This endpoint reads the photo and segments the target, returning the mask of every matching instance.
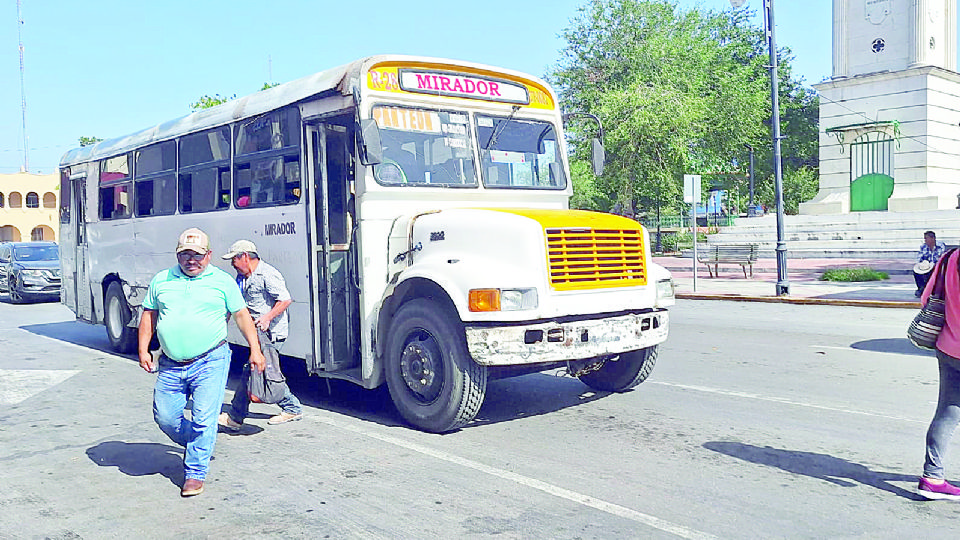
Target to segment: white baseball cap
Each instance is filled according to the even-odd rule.
[[[238,240],[230,246],[228,253],[222,255],[222,259],[227,260],[233,259],[233,258],[242,253],[257,253],[257,247],[252,241],[246,240]]]
[[[210,251],[210,243],[208,235],[198,228],[192,228],[185,230],[179,237],[176,253],[188,250],[192,250],[200,254],[205,254]]]

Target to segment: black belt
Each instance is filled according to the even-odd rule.
[[[182,360],[174,360],[177,364],[184,365],[189,364],[205,356],[206,356],[226,343],[226,340],[224,339],[211,348],[197,356],[188,359]]]

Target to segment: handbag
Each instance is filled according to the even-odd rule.
[[[249,372],[247,390],[250,401],[257,403],[279,403],[288,391],[288,387],[280,368],[279,353],[275,347],[269,345],[262,348],[266,360],[265,369],[261,371],[252,368],[249,363],[245,365],[244,370]]]
[[[922,308],[909,325],[907,332],[908,339],[916,346],[920,348],[932,350],[936,350],[936,343],[945,323],[945,310],[946,306],[945,293],[945,278],[946,262],[956,249],[951,249],[940,258],[935,269],[937,275],[935,284],[926,304]]]

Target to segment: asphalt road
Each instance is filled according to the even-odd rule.
[[[0,538],[410,538],[854,538],[957,538],[960,503],[922,501],[912,492],[922,463],[923,439],[937,396],[935,359],[915,349],[903,338],[912,310],[684,300],[673,310],[671,336],[650,379],[632,392],[618,395],[596,394],[576,380],[548,373],[492,382],[477,421],[458,432],[433,436],[406,428],[384,393],[296,375],[296,365],[285,366],[293,376],[293,387],[306,406],[304,420],[277,427],[265,424],[275,407],[258,405],[241,434],[220,434],[205,493],[190,499],[179,498],[182,453],[152,423],[151,394],[154,376],[140,370],[133,357],[110,354],[103,328],[79,323],[59,304],[10,305],[0,296],[0,466]],[[960,469],[960,454],[955,453],[947,474]]]

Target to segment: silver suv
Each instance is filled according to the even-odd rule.
[[[61,282],[61,274],[59,260],[59,250],[56,242],[7,242],[0,245],[0,291],[6,291],[12,303],[22,303],[29,299],[58,300],[60,296]]]

